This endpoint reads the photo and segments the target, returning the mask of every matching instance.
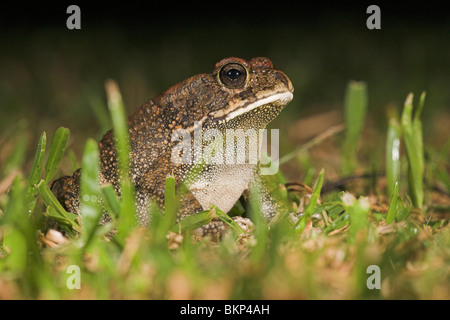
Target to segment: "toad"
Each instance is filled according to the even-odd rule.
[[[230,130],[260,130],[266,127],[292,99],[294,89],[290,80],[282,71],[274,69],[272,63],[268,58],[258,57],[247,61],[239,58],[231,57],[220,60],[211,73],[196,75],[176,84],[138,108],[128,119],[131,152],[130,156],[129,175],[135,188],[137,221],[140,225],[148,226],[151,222],[149,207],[152,200],[164,207],[165,178],[171,173],[175,178],[177,186],[184,183],[189,191],[183,195],[178,214],[178,221],[191,214],[208,209],[214,204],[227,214],[243,193],[255,185],[261,186],[258,193],[263,215],[266,220],[270,220],[277,212],[277,205],[261,182],[259,162],[253,163],[228,161],[203,163],[195,175],[189,175],[190,170],[196,165],[195,161],[179,161],[180,157],[174,157],[174,148],[180,145],[182,138],[176,138],[175,132],[186,132],[193,136],[210,132],[219,133],[221,137],[226,137]],[[100,153],[100,183],[111,183],[120,196],[120,186],[113,131],[109,130],[103,137],[98,145]],[[80,199],[80,178],[81,172],[79,168],[73,175],[60,178],[53,183],[51,189],[66,210],[79,215]],[[216,230],[218,221],[212,221],[204,230]],[[245,143],[246,136],[238,136],[236,147]],[[191,152],[195,155],[203,149],[194,146]],[[257,143],[251,135],[247,135],[248,143]],[[101,223],[108,221],[108,216],[104,213]],[[211,140],[203,139],[202,145]],[[218,144],[226,145],[225,139]],[[242,151],[250,148],[246,146]]]

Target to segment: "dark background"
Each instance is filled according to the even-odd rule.
[[[124,1],[87,0],[65,1],[26,1],[10,2],[4,1],[0,4],[2,24],[8,27],[25,26],[35,28],[45,26],[57,26],[66,22],[66,16],[60,14],[71,4],[75,4],[86,10],[83,14],[83,25],[88,26],[94,26],[109,22],[125,28],[135,25],[145,27],[162,24],[166,27],[173,25],[182,25],[206,22],[234,22],[244,19],[246,24],[265,22],[265,17],[270,16],[271,21],[294,23],[315,23],[322,18],[331,16],[340,17],[345,20],[351,15],[356,19],[365,22],[365,16],[360,16],[361,12],[365,13],[367,7],[372,4],[377,5],[382,9],[383,23],[412,23],[416,25],[448,23],[449,13],[442,1],[410,1],[406,2],[394,1],[282,1],[275,2],[249,1],[138,1],[134,0]]]
[[[72,148],[81,150],[86,137],[99,137],[108,125],[98,110],[105,110],[104,79],[112,78],[118,81],[129,113],[145,101],[178,82],[197,73],[210,72],[217,61],[230,55],[249,59],[255,56],[268,56],[276,68],[284,71],[291,79],[295,87],[294,100],[274,123],[274,127],[294,128],[297,121],[333,109],[339,118],[348,80],[362,80],[368,83],[369,103],[368,125],[378,128],[384,134],[387,122],[386,110],[393,107],[400,111],[406,95],[412,91],[417,97],[423,89],[428,93],[424,117],[425,138],[438,144],[447,138],[439,128],[448,124],[450,100],[450,13],[438,2],[392,4],[386,1],[365,2],[283,1],[240,2],[236,1],[161,1],[157,3],[152,1],[41,1],[31,3],[9,2],[0,4],[0,136],[22,121],[35,142],[41,131],[52,132],[61,125],[71,129]],[[67,30],[66,25],[66,7],[76,3],[81,9],[81,30]],[[381,30],[366,29],[367,8],[372,3],[381,8]]]

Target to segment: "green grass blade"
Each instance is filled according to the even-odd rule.
[[[153,215],[152,218],[152,232],[155,238],[158,243],[162,243],[166,241],[166,237],[169,230],[176,229],[175,225],[177,216],[178,201],[176,197],[175,182],[175,177],[171,175],[168,175],[165,180],[164,214],[158,209],[154,203],[155,207],[150,208]]]
[[[82,225],[82,241],[84,246],[87,247],[91,240],[98,225],[102,212],[99,202],[100,197],[99,178],[99,154],[96,140],[89,139],[86,144],[85,147],[82,160],[82,174],[80,180],[80,190],[81,198],[80,209]]]
[[[46,211],[42,214],[45,215],[45,216],[54,220],[57,222],[59,226],[63,227],[67,227],[65,231],[69,231],[73,236],[77,233],[74,233],[72,227],[72,223],[66,218],[59,213],[54,207],[48,206],[47,205]]]
[[[45,178],[44,180],[46,184],[53,178],[59,166],[61,160],[66,148],[69,137],[70,131],[66,128],[60,127],[55,133],[50,146],[49,153],[46,163],[45,168]]]
[[[269,230],[267,221],[264,218],[262,206],[263,206],[263,195],[265,191],[265,186],[261,178],[252,183],[250,190],[250,194],[249,199],[250,207],[248,213],[250,220],[254,223],[255,227],[254,233],[256,240],[256,245],[252,249],[251,256],[250,260],[254,263],[259,263],[264,261],[266,256],[269,239]]]
[[[108,102],[108,107],[110,111],[112,119],[114,135],[116,140],[116,147],[119,169],[119,174],[121,185],[121,198],[120,215],[117,227],[118,232],[116,237],[119,242],[124,243],[125,238],[136,225],[134,202],[134,189],[128,174],[129,170],[129,156],[130,152],[128,127],[126,114],[121,95],[117,83],[109,79],[105,84]]]
[[[424,91],[423,91],[420,96],[419,101],[418,107],[415,112],[414,115],[414,121],[421,122],[420,117],[423,110],[426,96],[426,92]]]
[[[176,220],[177,210],[177,202],[175,192],[175,177],[171,175],[170,175],[166,177],[165,184],[165,218],[168,222],[168,226],[172,225],[174,224]]]
[[[423,92],[422,93],[419,99],[419,103],[417,108],[414,113],[413,123],[414,129],[415,138],[414,138],[417,146],[418,152],[417,150],[419,165],[419,167],[422,172],[422,182],[423,180],[424,165],[425,161],[424,156],[423,139],[423,135],[422,122],[420,118],[424,105],[426,94],[427,93]]]
[[[36,187],[45,205],[53,208],[61,217],[67,224],[72,226],[76,231],[80,231],[80,226],[76,221],[77,215],[66,211],[64,209],[47,185],[44,180],[41,180],[39,184]]]
[[[33,162],[28,181],[28,186],[33,186],[39,183],[41,179],[41,175],[42,171],[43,163],[46,147],[46,132],[43,132],[40,137]]]
[[[120,201],[115,191],[113,186],[110,184],[106,184],[101,186],[100,187],[100,191],[105,209],[106,209],[112,219],[118,218],[118,217],[120,213]]]
[[[356,235],[362,230],[367,229],[369,225],[368,216],[370,209],[370,203],[367,197],[360,196],[357,200],[351,193],[345,193],[342,197],[342,202],[346,212],[350,219],[350,229],[348,237],[348,241],[351,243],[355,243]]]
[[[3,235],[3,246],[7,247],[10,251],[8,256],[4,263],[6,267],[12,270],[17,274],[25,272],[27,264],[28,252],[26,237],[17,229],[10,228],[13,229]]]
[[[396,214],[397,210],[398,197],[399,191],[399,187],[398,182],[396,182],[392,193],[391,200],[387,214],[386,219],[386,223],[389,224],[395,221]]]
[[[210,222],[216,216],[216,212],[213,208],[209,210],[206,210],[190,215],[179,222],[171,226],[170,231],[177,233],[180,231],[183,232],[187,230],[193,230],[206,224]]]
[[[356,156],[359,137],[363,127],[368,104],[367,89],[366,83],[362,82],[351,81],[348,85],[347,88],[344,106],[345,114],[346,132],[343,150],[344,157],[342,170],[346,174],[352,173],[356,166]]]
[[[46,268],[42,250],[36,238],[37,232],[36,226],[30,218],[27,212],[26,200],[27,184],[20,178],[16,178],[13,183],[11,188],[10,197],[3,217],[0,221],[8,223],[2,244],[7,247],[9,252],[6,258],[1,254],[0,266],[5,266],[14,273],[15,280],[21,286],[29,289],[23,291],[32,298],[43,298],[56,299],[60,297],[52,281],[53,279],[49,272],[50,268]],[[5,288],[1,287],[0,291]]]
[[[0,166],[3,167],[3,173],[9,173],[20,168],[22,168],[25,161],[27,148],[27,141],[26,136],[24,132],[20,132],[18,136],[14,142],[14,146],[12,151],[9,155],[4,163],[0,163]]]
[[[387,189],[388,195],[392,195],[393,190],[395,185],[400,177],[400,163],[401,131],[401,126],[397,119],[397,115],[393,114],[389,116],[387,137],[386,144],[386,160],[385,158],[386,166]]]
[[[101,96],[97,94],[90,92],[88,96],[88,102],[94,114],[95,115],[100,127],[99,132],[107,132],[112,126],[110,118],[108,114],[108,111]]]
[[[422,136],[422,125],[419,118],[423,105],[424,95],[422,95],[421,102],[413,120],[412,118],[413,108],[413,95],[411,92],[406,98],[401,119],[402,123],[403,138],[405,143],[408,159],[408,184],[414,206],[420,209],[423,205],[424,199],[423,183],[424,169],[424,158]]]
[[[245,232],[228,214],[224,213],[221,209],[216,206],[213,206],[213,209],[215,209],[216,215],[219,219],[230,226],[236,233],[237,234],[244,234]]]
[[[301,216],[295,225],[295,229],[298,234],[302,233],[308,221],[314,212],[316,205],[317,207],[317,202],[320,197],[320,195],[323,183],[324,175],[324,170],[323,168],[320,172],[314,188],[309,202],[306,208],[305,208],[303,216]]]
[[[8,224],[14,228],[7,234],[4,240],[4,244],[10,249],[11,254],[10,259],[11,267],[17,268],[19,272],[25,271],[30,260],[35,260],[40,258],[39,251],[35,238],[35,233],[36,231],[27,213],[25,202],[26,186],[20,177],[16,177],[11,186],[10,197],[5,209],[4,215],[0,221],[3,224]]]
[[[33,162],[31,170],[29,176],[27,186],[26,197],[26,201],[29,214],[33,211],[36,203],[36,199],[37,191],[36,186],[39,182],[41,178],[42,170],[46,147],[46,134],[47,133],[43,132],[40,137]]]

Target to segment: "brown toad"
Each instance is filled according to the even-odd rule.
[[[189,170],[195,165],[195,161],[180,162],[174,161],[174,148],[179,147],[183,138],[177,139],[175,133],[182,132],[192,136],[195,144],[196,134],[210,132],[218,133],[225,137],[229,130],[257,130],[264,129],[292,99],[294,90],[291,81],[283,72],[274,69],[271,60],[262,57],[254,58],[249,61],[232,57],[219,61],[211,74],[198,74],[181,82],[140,106],[128,120],[131,150],[130,161],[130,177],[135,187],[137,220],[140,225],[148,225],[151,218],[148,208],[151,201],[156,201],[160,206],[164,206],[165,177],[170,174],[175,175],[177,186],[182,182],[188,187],[189,191],[183,198],[178,215],[180,219],[190,214],[207,209],[212,205],[216,205],[226,213],[230,210],[245,190],[260,181],[257,163],[237,163],[229,162],[204,164],[199,172],[193,176],[188,176]],[[108,131],[99,143],[101,167],[100,183],[111,183],[120,195],[114,138],[112,131]],[[81,170],[79,169],[71,176],[63,177],[53,183],[52,190],[63,205],[70,212],[79,214],[79,186]],[[264,217],[268,220],[275,214],[276,209],[267,192],[260,192]],[[236,146],[243,143],[247,152],[246,137],[237,138]],[[198,150],[205,150],[192,147],[192,155],[197,156]],[[257,142],[249,135],[249,144]],[[205,138],[201,143],[205,147],[205,140],[212,141]],[[103,222],[109,218],[105,214]],[[225,139],[219,143],[225,144]]]

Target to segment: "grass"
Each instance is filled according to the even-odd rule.
[[[136,226],[136,222],[134,212],[134,188],[132,183],[128,174],[129,162],[129,155],[130,151],[127,119],[121,95],[117,84],[113,80],[108,80],[105,84],[106,94],[107,92],[108,107],[110,111],[112,120],[114,136],[116,137],[116,145],[119,173],[120,189],[121,197],[119,215],[119,220],[117,224],[117,240],[123,245],[126,238],[131,229]]]
[[[347,126],[342,152],[344,158],[342,171],[346,174],[351,174],[354,170],[357,164],[357,150],[360,134],[364,125],[368,102],[367,85],[363,82],[350,81],[347,88],[344,105],[345,122]]]
[[[443,215],[436,215],[431,198],[431,188],[437,182],[447,185],[448,151],[430,152],[441,161],[430,163],[424,157],[420,116],[424,103],[424,94],[420,100],[419,107],[412,118],[412,94],[406,99],[401,121],[389,114],[386,148],[386,162],[387,180],[382,187],[366,192],[364,187],[321,192],[327,176],[325,169],[313,177],[314,187],[291,186],[286,189],[282,172],[273,177],[279,200],[286,206],[269,225],[260,217],[261,205],[253,202],[249,212],[238,202],[232,212],[244,212],[256,226],[245,232],[217,207],[193,215],[178,224],[173,222],[177,198],[173,176],[167,176],[165,215],[155,207],[150,208],[154,215],[153,228],[138,228],[134,221],[133,188],[128,176],[128,136],[122,99],[117,85],[109,80],[106,85],[109,111],[116,136],[121,174],[121,196],[117,197],[111,185],[98,187],[98,153],[96,141],[88,138],[82,155],[81,218],[66,212],[51,193],[49,186],[64,158],[69,138],[69,129],[61,128],[54,133],[48,152],[45,132],[40,136],[30,171],[23,168],[26,161],[22,142],[9,149],[8,161],[1,166],[3,182],[12,178],[10,190],[0,193],[0,299],[75,299],[79,298],[98,299],[327,299],[450,299],[450,293],[450,249],[449,207],[442,206]],[[347,92],[345,133],[342,174],[347,174],[364,165],[358,157],[365,143],[363,132],[367,101],[365,85],[351,83]],[[214,216],[231,225],[230,232],[218,242],[196,238],[191,229],[209,222]],[[67,239],[52,233],[42,234],[42,216],[50,216],[57,219],[67,232]],[[381,289],[369,289],[366,284],[373,264],[381,269]],[[81,289],[72,289],[68,285],[74,265],[79,267],[81,275]],[[101,210],[97,200],[101,197],[106,209],[113,218],[110,224],[98,226]],[[324,139],[316,139],[315,146],[319,148]],[[426,177],[423,170],[428,166],[431,170]],[[405,144],[406,158],[400,147]],[[448,198],[448,189],[441,195]],[[23,141],[19,133],[17,140]]]
[[[423,109],[425,97],[425,92],[423,92],[420,98],[419,106],[412,117],[413,103],[413,95],[411,92],[407,97],[405,102],[401,122],[402,120],[403,136],[407,152],[408,160],[408,183],[414,206],[420,208],[423,206],[424,198],[423,184],[424,174],[424,157],[422,133],[422,124],[420,119],[420,115]]]

